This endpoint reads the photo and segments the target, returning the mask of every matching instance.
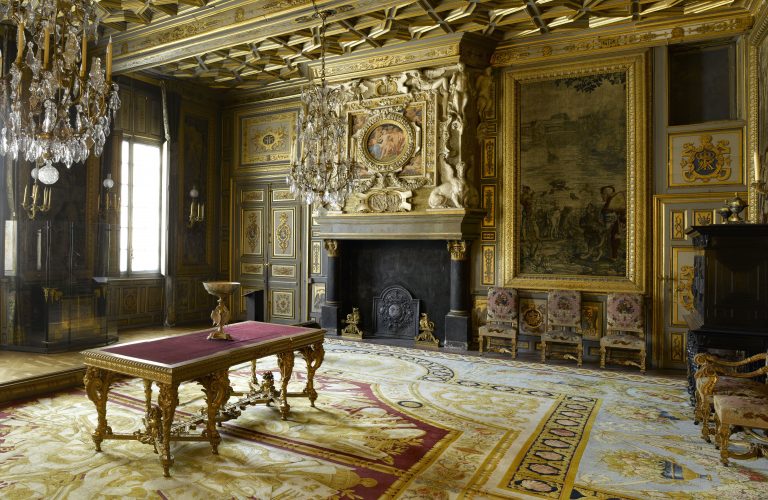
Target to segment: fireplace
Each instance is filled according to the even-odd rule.
[[[398,285],[403,287],[416,299],[420,299],[420,312],[426,312],[436,325],[435,335],[445,347],[467,349],[470,340],[469,271],[468,256],[472,240],[478,237],[483,211],[467,209],[436,209],[418,213],[376,214],[346,214],[328,213],[318,217],[319,228],[315,234],[324,239],[328,260],[326,303],[322,308],[321,325],[331,334],[338,334],[344,326],[342,321],[354,306],[359,308],[361,319],[359,326],[367,338],[373,334],[373,299],[389,286]]]
[[[360,308],[361,320],[359,326],[367,336],[391,336],[384,333],[374,333],[374,297],[378,296],[387,288],[393,285],[399,285],[406,289],[414,298],[420,300],[420,312],[427,313],[433,321],[437,317],[435,335],[439,338],[444,339],[444,327],[442,320],[448,313],[450,308],[450,257],[444,241],[436,240],[347,240],[342,243],[341,300],[345,306],[344,313],[354,307]]]

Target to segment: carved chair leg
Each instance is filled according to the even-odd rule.
[[[601,369],[605,369],[606,365],[606,347],[601,345],[600,348],[600,367]]]
[[[646,370],[646,351],[643,349],[640,354],[640,370],[642,374],[644,374]]]
[[[541,362],[544,363],[546,362],[546,355],[547,345],[546,341],[542,340],[541,343]]]
[[[719,422],[719,419],[716,418],[717,424],[717,428],[718,440],[720,448],[721,462],[724,465],[728,467],[729,463],[728,457],[729,458],[728,448],[730,435],[730,425]]]
[[[582,366],[583,352],[583,344],[579,343],[577,347],[577,367],[581,367]]]
[[[517,339],[516,337],[511,340],[511,355],[512,359],[516,359],[517,355]]]
[[[711,399],[704,397],[702,400],[701,407],[699,412],[699,416],[702,427],[702,437],[707,443],[711,442],[710,433],[710,420],[712,416]]]

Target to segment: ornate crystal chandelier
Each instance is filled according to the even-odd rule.
[[[6,75],[0,54],[0,73],[2,89],[0,99],[0,155],[10,155],[15,159],[20,156],[36,165],[38,180],[45,184],[54,184],[60,175],[52,163],[63,163],[69,168],[72,164],[85,161],[93,148],[95,156],[100,156],[110,129],[110,122],[120,105],[118,86],[111,81],[111,39],[106,52],[106,71],[102,68],[100,59],[94,56],[89,73],[87,69],[87,40],[98,36],[97,2],[93,0],[8,0],[0,4],[0,20],[9,21],[17,26],[17,54]]]
[[[312,17],[321,19],[320,39],[321,59],[320,84],[307,86],[302,91],[301,99],[302,104],[297,125],[297,140],[301,146],[300,161],[293,161],[287,181],[291,191],[298,194],[302,200],[309,204],[322,204],[329,205],[336,209],[342,209],[348,195],[355,189],[358,168],[355,162],[346,156],[345,137],[346,124],[343,114],[343,107],[347,100],[345,93],[339,88],[331,88],[326,81],[325,66],[325,44],[326,18],[336,12],[332,10],[319,11],[313,0],[315,13]]]

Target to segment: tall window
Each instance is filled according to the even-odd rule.
[[[164,238],[162,232],[164,214],[163,165],[163,148],[159,143],[132,139],[122,141],[121,188],[120,272],[126,274],[161,272],[161,258],[163,251]]]

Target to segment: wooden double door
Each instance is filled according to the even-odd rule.
[[[233,196],[232,253],[231,259],[233,279],[240,282],[242,294],[259,289],[264,290],[264,312],[266,321],[278,323],[293,324],[301,321],[304,299],[303,293],[302,224],[302,207],[284,184],[234,180],[232,192]],[[245,314],[245,300],[240,300],[237,316],[242,319]]]
[[[724,199],[733,197],[733,193],[695,193],[690,194],[658,195],[654,197],[654,268],[653,347],[655,360],[659,368],[685,369],[687,365],[686,349],[687,329],[686,316],[694,309],[692,288],[694,276],[694,257],[702,252],[693,247],[691,238],[686,235],[686,230],[691,226],[723,223],[715,211],[724,205]],[[746,200],[746,193],[740,192],[740,196]]]

